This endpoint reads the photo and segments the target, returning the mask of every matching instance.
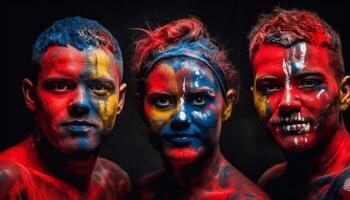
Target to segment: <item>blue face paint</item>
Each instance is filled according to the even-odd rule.
[[[154,114],[150,114],[146,113],[146,117],[149,116],[148,120],[153,127],[163,123],[163,126],[158,127],[154,130],[160,139],[163,147],[169,148],[186,146],[190,148],[197,149],[215,141],[216,143],[221,127],[221,111],[224,101],[220,89],[220,85],[210,69],[204,64],[196,59],[185,57],[179,57],[177,58],[172,58],[159,62],[150,73],[149,81],[154,81],[153,76],[158,73],[161,74],[161,71],[172,71],[172,75],[169,75],[168,80],[164,80],[164,83],[160,83],[157,87],[150,87],[146,90],[151,91],[155,88],[162,91],[158,94],[165,93],[169,94],[169,108],[157,108],[157,99],[154,99],[150,102],[153,109],[158,109],[157,116],[164,115],[165,117],[160,119]],[[176,89],[171,88],[172,84],[168,87],[168,82],[176,83]],[[157,123],[153,122],[152,117],[157,118]],[[167,112],[171,112],[173,114],[165,115]],[[165,85],[165,87],[158,86]],[[146,98],[147,100],[147,91]]]
[[[143,67],[142,76],[146,78],[149,74],[152,69],[159,60],[166,59],[174,57],[187,57],[195,59],[200,61],[206,65],[212,72],[216,78],[219,84],[221,90],[224,97],[226,97],[226,93],[228,89],[227,83],[225,77],[225,75],[218,65],[218,64],[214,62],[214,55],[218,54],[219,50],[214,44],[209,41],[205,39],[201,39],[194,42],[182,41],[177,44],[177,45],[170,47],[165,50],[161,52],[154,53],[150,56],[150,60],[145,64],[144,63],[145,67]]]

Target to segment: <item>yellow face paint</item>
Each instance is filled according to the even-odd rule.
[[[113,128],[115,122],[117,110],[117,106],[119,101],[119,94],[117,84],[118,86],[118,80],[115,80],[117,76],[118,77],[116,65],[112,54],[101,49],[93,49],[88,52],[87,61],[93,68],[89,74],[89,79],[93,81],[98,79],[105,78],[114,80],[115,89],[113,90],[106,90],[104,95],[98,101],[98,112],[101,117],[103,122],[103,126],[106,128]]]
[[[147,80],[147,84],[146,93],[158,92],[163,90],[168,92],[170,91],[169,95],[178,94],[178,89],[176,79],[175,71],[172,67],[165,63],[160,65],[160,69],[161,69],[159,73],[151,73]],[[169,109],[162,109],[152,106],[151,104],[145,103],[145,116],[149,121],[151,126],[150,128],[154,130],[159,130],[163,128],[166,124],[170,123],[171,118],[180,108],[180,104],[177,102],[175,102],[177,106]],[[150,99],[145,98],[145,101],[148,101]]]
[[[254,103],[256,108],[258,112],[259,117],[262,119],[266,117],[268,104],[269,103],[267,97],[258,93],[256,87],[256,83],[254,83],[253,96],[254,94]]]
[[[105,50],[99,49],[96,49],[89,51],[87,59],[89,64],[93,65],[95,66],[95,70],[91,73],[90,78],[94,78],[109,77],[115,73],[116,69],[116,65],[113,59],[112,60],[113,56],[109,53],[109,54],[104,51]]]

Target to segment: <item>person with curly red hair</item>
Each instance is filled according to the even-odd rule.
[[[150,140],[155,148],[160,152],[164,166],[163,170],[149,174],[142,178],[139,188],[139,198],[146,199],[268,199],[264,192],[228,162],[221,153],[219,143],[222,122],[230,117],[232,108],[238,97],[238,82],[237,73],[228,60],[226,51],[219,48],[202,23],[197,18],[187,18],[174,21],[150,31],[144,30],[145,35],[135,42],[136,47],[133,65],[136,79],[136,99],[143,119],[147,127]]]

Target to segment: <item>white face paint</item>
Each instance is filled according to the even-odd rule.
[[[181,97],[180,98],[180,111],[179,116],[180,120],[185,120],[186,116],[185,111],[185,104],[184,106],[185,101],[184,101],[186,89],[186,80],[184,77],[182,87],[182,92],[183,92]]]
[[[291,72],[290,64],[289,66],[285,60],[283,60],[282,67],[283,67],[283,71],[285,74],[285,82],[286,90],[286,94],[285,99],[286,97],[286,101],[289,105],[290,101],[290,70]]]
[[[291,47],[291,51],[290,54],[287,59],[283,59],[282,67],[285,75],[285,80],[286,92],[285,99],[286,97],[286,102],[289,104],[291,100],[291,95],[290,90],[291,92],[290,79],[292,73],[300,71],[304,69],[305,67],[306,44],[305,42],[304,42],[302,43],[298,43],[298,44]]]
[[[317,97],[318,101],[320,98],[321,95],[323,95],[321,94],[325,92],[325,89],[321,89],[318,93],[316,97]]]
[[[295,146],[298,146],[299,141],[298,138],[299,137],[294,137],[294,142]]]

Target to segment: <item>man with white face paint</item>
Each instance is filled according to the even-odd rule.
[[[272,14],[263,16],[259,19],[259,23],[255,26],[249,36],[250,44],[249,48],[251,65],[253,69],[254,83],[252,90],[254,94],[254,102],[260,119],[264,127],[284,153],[286,162],[275,165],[266,171],[260,179],[259,183],[273,199],[350,199],[350,137],[343,120],[341,112],[346,110],[350,104],[350,77],[345,75],[343,60],[341,53],[341,43],[338,35],[329,25],[315,14],[304,10],[285,10],[278,8]]]

